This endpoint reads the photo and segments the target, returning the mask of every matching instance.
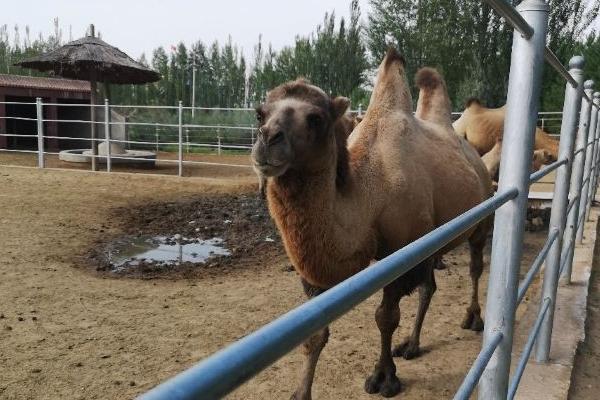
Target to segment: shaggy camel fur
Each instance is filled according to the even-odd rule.
[[[492,177],[496,175],[499,166],[505,113],[506,107],[491,109],[482,106],[478,99],[470,99],[461,117],[452,124],[456,133],[465,138],[474,146],[483,159]],[[553,139],[540,128],[536,128],[533,160],[532,167],[536,172],[541,166],[557,159],[559,142]]]
[[[395,50],[390,50],[380,66],[368,110],[348,139],[348,146],[342,145],[333,128],[348,106],[348,100],[340,97],[331,98],[318,88],[303,81],[289,82],[270,91],[264,104],[257,110],[260,126],[260,138],[254,146],[252,156],[256,168],[267,177],[267,196],[269,208],[283,239],[288,256],[301,277],[307,296],[315,296],[369,266],[372,260],[382,258],[401,248],[491,196],[491,180],[479,156],[466,141],[454,134],[451,124],[449,102],[444,81],[434,69],[423,69],[418,75],[417,83],[421,89],[416,116],[412,116],[412,102],[404,70],[404,60]],[[399,354],[409,359],[418,355],[421,327],[432,296],[436,289],[433,270],[435,255],[384,288],[382,301],[376,312],[375,319],[381,334],[381,353],[372,375],[366,380],[365,391],[391,397],[400,392],[401,385],[392,356]],[[483,329],[478,298],[478,281],[483,268],[483,251],[489,226],[487,219],[441,250],[442,254],[468,238],[471,251],[472,300],[462,325],[466,329]],[[326,327],[306,341],[302,347],[306,357],[300,384],[292,398],[306,400],[311,398],[311,389],[318,358],[328,339],[329,331]],[[392,336],[400,321],[399,300],[412,292],[419,288],[419,306],[412,335],[392,351]]]
[[[346,113],[340,119],[336,121],[334,125],[334,129],[336,136],[340,138],[339,143],[346,143],[347,138],[356,126],[362,121],[362,117],[358,116],[354,116],[350,114]],[[259,182],[258,189],[259,194],[262,199],[266,199],[266,187],[267,177],[263,175],[257,167],[253,165],[254,172],[256,173]]]

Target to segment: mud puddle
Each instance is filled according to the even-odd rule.
[[[181,237],[181,235],[175,235],[171,237],[142,235],[137,237],[127,237],[115,241],[108,248],[106,257],[113,271],[119,271],[134,266],[138,266],[140,262],[162,264],[166,266],[170,264],[180,264],[184,262],[203,264],[209,259],[216,256],[228,256],[232,253],[224,247],[224,242],[222,238],[213,238],[205,240]]]
[[[85,262],[99,272],[115,276],[132,277],[145,279],[162,277],[169,278],[187,278],[226,273],[231,270],[245,270],[262,267],[279,259],[285,264],[286,257],[280,238],[263,201],[254,194],[212,195],[204,197],[186,198],[175,201],[148,203],[113,209],[113,225],[105,228],[117,228],[120,234],[101,238],[84,255]]]

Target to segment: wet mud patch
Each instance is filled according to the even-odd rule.
[[[280,258],[285,264],[285,254],[281,240],[264,201],[254,194],[215,195],[182,199],[175,201],[147,203],[112,209],[110,220],[115,222],[121,234],[99,240],[84,255],[85,261],[100,273],[118,277],[153,278],[189,278],[221,274],[227,271],[260,267]]]

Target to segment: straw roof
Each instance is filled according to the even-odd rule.
[[[139,84],[157,81],[161,78],[158,73],[133,60],[125,53],[96,37],[88,36],[69,43],[55,50],[23,61],[16,64],[23,67],[35,69],[41,71],[51,71],[56,75],[68,78],[88,80],[94,80],[100,82],[123,84]]]

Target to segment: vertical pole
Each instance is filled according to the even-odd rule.
[[[585,98],[582,100],[578,132],[576,140],[575,151],[578,152],[573,158],[572,173],[570,185],[570,198],[572,199],[581,194],[581,190],[584,172],[585,154],[585,149],[590,124],[592,103]],[[567,217],[567,223],[563,240],[563,254],[567,257],[564,262],[566,263],[563,272],[562,278],[565,283],[570,283],[576,236],[580,202],[576,201]],[[589,80],[584,83],[584,90],[589,99],[592,100],[594,82]]]
[[[196,78],[196,68],[195,59],[194,61],[192,71],[192,107],[191,111],[192,119],[192,124],[194,119],[195,113],[195,98]]]
[[[545,121],[543,117],[541,120],[541,129],[544,130],[545,130]]]
[[[515,188],[519,191],[517,197],[497,210],[495,217],[488,291],[485,314],[486,318],[483,342],[483,347],[487,346],[500,331],[503,337],[482,375],[479,386],[479,399],[494,400],[505,400],[507,396],[511,358],[519,273],[529,186],[529,178],[540,94],[549,6],[542,0],[525,0],[516,8],[533,29],[533,35],[528,39],[515,30],[513,39],[502,151],[498,192]]]
[[[105,129],[105,141],[107,149],[106,150],[106,171],[111,173],[111,152],[110,117],[110,111],[109,100],[105,98],[104,107],[105,121],[104,125]]]
[[[358,110],[358,116],[361,117],[362,117],[362,103],[359,103]]]
[[[36,99],[37,131],[38,147],[38,168],[44,168],[45,164],[44,159],[44,135],[43,107],[42,100],[39,96]]]
[[[157,154],[159,150],[159,130],[158,123],[155,123],[155,135],[156,149]]]
[[[594,143],[592,153],[592,160],[589,185],[588,196],[586,211],[586,220],[589,220],[589,216],[592,203],[595,196],[596,190],[596,179],[598,167],[598,154],[600,134],[600,92],[596,92],[594,95],[594,104],[596,108],[598,114],[595,128],[593,125],[592,127],[594,134]]]
[[[578,221],[581,221],[587,211],[588,194],[591,182],[593,150],[593,146],[595,142],[595,135],[598,116],[598,110],[592,103],[591,112],[590,123],[587,138],[585,154],[584,172],[581,190],[581,197],[579,201],[579,208]],[[584,220],[577,226],[577,236],[576,234],[577,243],[582,244],[583,236]],[[600,96],[600,93],[597,92],[593,94],[593,101],[598,96]]]
[[[91,102],[90,113],[90,119],[91,123],[90,127],[91,139],[91,150],[92,154],[91,165],[93,171],[97,171],[97,156],[96,133],[96,120],[95,113],[96,109],[95,105],[96,103],[95,99],[96,93],[96,81],[92,80],[90,84],[91,86],[91,94],[90,98]]]
[[[219,131],[218,133],[218,145],[217,147],[218,151],[218,155],[221,155],[221,136]]]
[[[189,153],[190,146],[189,137],[189,128],[187,128],[185,129],[186,143],[186,153]]]
[[[178,176],[182,177],[183,171],[183,123],[182,125],[183,117],[182,119],[183,112],[183,108],[182,101],[179,101],[178,110]]]
[[[569,61],[570,74],[577,83],[577,87],[572,87],[570,83],[566,84],[558,159],[569,159],[568,163],[557,168],[549,229],[550,233],[554,229],[558,230],[558,234],[549,251],[546,260],[546,265],[542,290],[542,304],[544,299],[549,298],[551,303],[541,327],[535,349],[535,357],[537,362],[547,362],[549,358],[555,304],[559,274],[562,244],[566,221],[566,212],[568,204],[568,194],[577,124],[583,91],[583,75],[584,59],[580,56],[575,56]]]

